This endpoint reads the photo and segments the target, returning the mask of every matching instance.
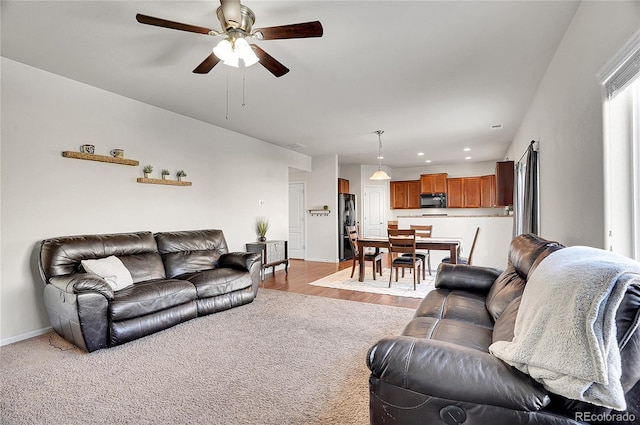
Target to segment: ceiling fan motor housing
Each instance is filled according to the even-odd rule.
[[[222,7],[218,7],[217,12],[217,16],[224,31],[228,33],[235,31],[233,30],[243,33],[244,36],[250,35],[252,27],[255,21],[255,16],[253,12],[247,7],[242,4],[240,8],[241,12],[241,22],[229,21],[225,18],[223,12]]]

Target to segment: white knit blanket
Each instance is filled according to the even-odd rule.
[[[640,263],[611,252],[587,247],[569,247],[554,252],[544,259],[529,277],[522,298],[515,325],[513,341],[498,341],[489,347],[490,352],[507,363],[528,374],[550,391],[572,399],[585,401],[597,405],[622,410],[626,408],[624,393],[620,382],[621,372],[620,353],[616,338],[615,315],[627,286],[619,281],[619,276],[627,272],[640,274]]]

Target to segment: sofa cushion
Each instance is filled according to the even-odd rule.
[[[424,339],[430,339],[449,342],[458,345],[482,351],[487,352],[492,340],[492,330],[488,328],[464,321],[447,319],[438,319],[431,317],[414,317],[405,328],[402,335]]]
[[[182,280],[169,279],[167,280],[157,280],[138,283],[115,293],[114,299],[109,304],[109,313],[110,321],[119,321],[142,316],[177,306],[196,299],[196,289],[190,282]]]
[[[485,297],[479,293],[455,290],[441,289],[437,289],[428,293],[425,298],[416,311],[414,317],[430,317],[438,319],[448,319],[462,321],[474,324],[481,327],[493,329],[493,319],[489,314],[485,306]]]
[[[165,278],[164,266],[158,252],[156,241],[151,232],[92,235],[68,236],[44,240],[41,245],[40,256],[40,264],[42,272],[46,279],[56,276],[72,274],[81,271],[81,260],[105,258],[112,255],[118,257],[129,271],[135,283],[147,280]]]
[[[188,273],[180,276],[177,278],[187,280],[195,286],[197,293],[197,298],[199,299],[216,296],[247,288],[252,285],[251,275],[243,270],[228,268],[217,268],[194,273]]]
[[[532,271],[536,268],[540,261],[551,253],[559,249],[563,248],[563,245],[545,240],[534,234],[523,234],[512,240],[510,246],[507,269],[498,277],[487,294],[486,307],[495,321],[498,318],[508,304],[523,293],[528,277]]]
[[[516,298],[522,295],[526,282],[524,278],[517,272],[512,263],[507,268],[496,280],[489,291],[486,298],[486,309],[496,321],[508,305]]]
[[[211,269],[215,267],[220,256],[228,252],[226,241],[221,230],[199,230],[195,231],[164,232],[156,233],[155,236],[164,265],[167,278],[173,278],[188,273]]]
[[[514,336],[514,330],[517,314],[520,304],[521,296],[519,296],[508,304],[508,305],[500,315],[495,322],[492,337],[492,343],[498,341],[512,341]]]

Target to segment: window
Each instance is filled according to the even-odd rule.
[[[598,76],[604,88],[604,119],[605,225],[607,247],[611,250],[640,261],[640,44],[640,32],[637,32],[625,45],[605,66]]]

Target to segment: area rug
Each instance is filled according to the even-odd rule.
[[[169,329],[117,347],[87,353],[64,341],[53,332],[4,347],[0,350],[0,424],[186,424],[342,424],[365,425],[369,423],[367,350],[381,337],[399,334],[415,312],[411,309],[304,295],[260,288],[257,298],[250,304],[192,320]]]
[[[416,284],[416,291],[413,287],[413,275],[407,270],[404,278],[400,277],[397,283],[395,280],[395,271],[390,289],[389,286],[389,277],[390,269],[383,269],[383,276],[377,275],[376,280],[373,280],[370,265],[366,269],[365,281],[361,282],[358,281],[358,272],[357,268],[352,279],[351,276],[351,268],[341,270],[333,274],[308,284],[312,285],[365,292],[415,298],[424,298],[428,292],[435,289],[435,276],[427,276],[420,284]]]

